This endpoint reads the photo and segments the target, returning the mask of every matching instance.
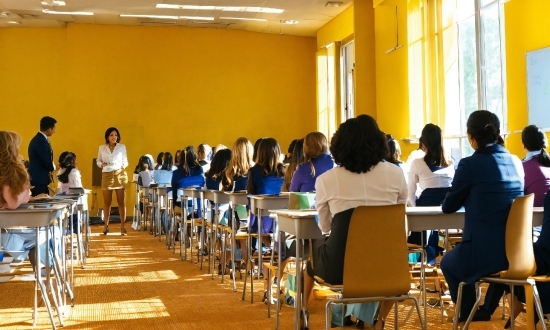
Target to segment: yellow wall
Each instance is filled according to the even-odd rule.
[[[505,17],[507,88],[508,116],[508,127],[509,131],[522,130],[526,125],[535,123],[528,123],[528,108],[527,93],[526,52],[550,46],[550,1],[546,0],[523,0],[505,2]],[[509,136],[506,142],[508,150],[523,157],[524,153],[521,141],[521,134],[515,133]]]
[[[377,118],[376,106],[377,98],[376,87],[376,74],[375,51],[374,15],[373,0],[354,0],[354,26],[355,48],[355,114],[367,114]]]
[[[348,38],[352,36],[354,32],[354,6],[352,5],[345,10],[340,14],[326,24],[317,31],[317,46],[319,49],[331,42],[337,41],[341,41]]]
[[[113,125],[120,129],[122,141],[128,149],[131,172],[141,154],[149,153],[154,155],[161,151],[173,152],[190,144],[196,146],[200,143],[231,145],[241,135],[253,140],[263,136],[275,136],[285,151],[291,140],[316,129],[316,74],[315,63],[316,39],[312,38],[265,34],[231,30],[69,24],[66,28],[0,28],[0,86],[3,114],[0,129],[16,131],[23,135],[22,154],[26,157],[27,144],[38,129],[39,119],[46,114],[58,119],[57,132],[51,139],[56,159],[63,150],[76,152],[85,187],[91,187],[91,159],[96,156],[106,128]],[[128,206],[133,204],[133,194],[129,194]]]
[[[375,43],[376,65],[376,99],[377,121],[381,129],[387,133],[391,133],[396,139],[400,140],[409,136],[408,62],[407,41],[407,0],[386,0],[374,9],[375,15]],[[399,21],[399,44],[403,46],[387,54],[385,52],[396,46],[396,7]],[[407,156],[417,145],[401,143],[403,156]]]

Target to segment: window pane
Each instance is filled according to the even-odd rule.
[[[461,123],[462,133],[465,134],[466,130],[465,124],[468,117],[473,111],[478,110],[478,97],[477,78],[476,55],[475,17],[472,16],[458,24],[459,34],[459,70],[460,92],[460,103],[462,116]]]
[[[480,0],[480,6],[483,7],[489,4],[494,3],[498,3],[498,0]]]
[[[457,17],[458,21],[465,19],[475,14],[475,1],[473,0],[457,0]]]
[[[502,76],[501,36],[500,32],[499,17],[500,8],[498,2],[481,10],[482,47],[483,47],[482,57],[484,64],[482,67],[483,73],[485,103],[488,110],[497,114],[501,121],[501,124],[505,124],[503,116],[504,110]]]

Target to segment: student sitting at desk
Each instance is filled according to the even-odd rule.
[[[388,150],[386,141],[375,120],[367,115],[361,115],[356,118],[352,118],[341,124],[331,140],[330,150],[338,167],[324,173],[318,177],[315,185],[316,191],[316,205],[319,215],[319,227],[323,233],[330,233],[327,239],[313,240],[313,254],[307,268],[307,275],[304,279],[304,328],[307,327],[308,314],[307,309],[308,300],[314,285],[313,277],[318,276],[327,282],[335,285],[343,283],[344,259],[349,224],[353,210],[356,206],[371,205],[382,205],[405,204],[407,199],[407,187],[403,171],[398,167],[384,160],[387,155]],[[375,323],[375,329],[382,329],[387,315],[393,306],[393,302],[387,301],[381,304],[377,323],[372,320],[375,307],[371,309],[371,317],[363,317],[363,321],[370,323]],[[374,307],[373,302],[369,305]],[[365,306],[369,304],[360,304]]]
[[[249,170],[248,179],[247,192],[251,195],[274,194],[280,194],[284,178],[284,166],[280,160],[281,151],[278,142],[273,138],[264,138],[261,142],[258,148],[257,159],[257,163]],[[249,228],[251,233],[269,234],[273,229],[273,219],[268,216],[261,216],[262,227],[258,229],[258,223],[256,215],[252,212],[256,211],[254,209],[250,214]],[[269,236],[264,236],[259,240],[258,249],[261,256],[262,244],[269,247],[271,244]],[[267,282],[264,280],[264,296],[262,302],[266,302],[268,298],[267,295]],[[264,274],[267,272],[264,268]]]
[[[427,124],[423,129],[419,140],[425,157],[413,159],[410,164],[407,170],[408,196],[408,201],[411,206],[440,206],[452,182],[455,170],[454,167],[447,158],[444,151],[442,130],[439,126],[432,124]],[[438,231],[431,231],[428,237],[425,232],[411,232],[407,243],[421,245],[423,241],[427,245],[426,252],[427,263],[431,265],[435,264],[437,254],[443,250],[438,246],[439,240],[439,235]],[[424,235],[423,240],[421,235]]]
[[[388,146],[389,151],[388,156],[385,160],[393,164],[402,168],[404,167],[404,163],[400,160],[401,155],[401,151],[399,143],[395,139],[391,134],[385,134]]]
[[[1,190],[0,197],[0,209],[16,209],[22,204],[32,200],[50,197],[46,194],[42,194],[32,197],[30,191],[30,181],[28,173],[23,164],[19,159],[19,150],[21,142],[21,136],[14,132],[0,131],[0,186]],[[36,265],[35,255],[34,253],[36,233],[34,229],[17,229],[8,231],[7,235],[16,235],[20,236],[24,239],[23,250],[27,252],[31,251],[30,258],[32,265]],[[45,241],[45,233],[41,230],[39,240],[42,263],[46,264]],[[26,253],[19,256],[21,262],[26,258]],[[52,233],[58,227],[54,226],[51,229]],[[59,238],[61,234],[56,231],[56,237]],[[51,239],[49,244],[53,247],[53,239]],[[51,258],[49,258],[51,266]]]
[[[534,207],[539,207],[543,206],[544,199],[547,192],[550,188],[550,156],[545,149],[548,145],[547,139],[545,133],[538,127],[534,125],[525,127],[522,133],[522,141],[526,155],[522,162],[525,174],[525,194],[535,193]]]
[[[282,188],[282,192],[290,192],[290,185],[293,177],[297,168],[304,160],[304,154],[303,150],[304,138],[301,139],[293,140],[293,143],[290,144],[293,148],[291,152],[292,156],[288,158],[290,163],[284,165],[286,166],[284,181]]]
[[[456,170],[451,189],[442,205],[443,213],[454,213],[462,207],[465,207],[465,219],[462,240],[454,249],[446,253],[441,262],[441,268],[450,290],[452,301],[456,303],[459,284],[464,281],[461,314],[455,316],[462,325],[467,319],[475,302],[474,282],[480,278],[507,269],[508,265],[505,249],[505,235],[507,218],[513,201],[516,197],[523,195],[523,168],[519,159],[510,153],[502,146],[503,141],[500,135],[500,121],[496,115],[486,110],[472,112],[467,121],[467,134],[470,145],[475,151],[472,156],[461,159]]]
[[[303,146],[304,162],[297,166],[296,170],[292,178],[289,191],[292,192],[310,192],[315,190],[315,186],[316,180],[320,175],[333,168],[335,165],[334,161],[328,151],[328,144],[327,139],[323,133],[317,132],[310,132],[304,139]]]
[[[192,200],[188,201],[187,205],[182,204],[178,199],[178,192],[180,188],[185,188],[193,186],[203,187],[205,182],[203,168],[200,166],[193,146],[188,146],[180,153],[180,162],[177,169],[173,173],[171,182],[172,190],[172,195],[174,203],[174,207],[188,207],[188,208],[192,206]],[[201,218],[201,206],[200,199],[197,198],[197,217]],[[190,234],[189,227],[186,233]],[[201,231],[200,226],[199,228],[199,234]],[[186,238],[189,239],[190,235]],[[194,210],[190,211],[194,213]]]
[[[60,193],[65,193],[69,191],[69,188],[83,188],[81,177],[81,173],[76,166],[76,155],[72,152],[66,152],[62,153],[63,158],[59,160],[60,169],[57,176],[60,187]],[[87,212],[88,210],[87,195],[82,195],[78,200],[78,204],[81,204],[83,212]],[[74,213],[72,218],[73,224],[73,229],[77,229],[75,232],[80,233],[80,228],[78,225],[78,214]]]
[[[229,149],[223,149],[216,153],[210,165],[210,169],[206,172],[205,177],[205,185],[206,189],[211,190],[220,190],[222,178],[229,164],[232,157],[232,151]]]

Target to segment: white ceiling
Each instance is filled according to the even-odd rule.
[[[8,13],[7,17],[0,16],[0,28],[11,27],[64,27],[66,23],[124,25],[140,25],[144,26],[157,25],[217,28],[226,29],[235,29],[266,33],[295,35],[300,36],[315,36],[318,29],[347,8],[353,0],[335,0],[344,3],[338,7],[326,7],[327,0],[65,0],[66,6],[54,7],[42,4],[42,0],[0,0],[0,12]],[[235,12],[227,12],[211,10],[188,10],[155,8],[158,3],[183,5],[238,6],[279,8],[285,11],[280,14]],[[151,18],[120,18],[119,14],[160,15],[214,17],[214,21],[204,21],[188,19],[175,20]],[[42,13],[43,9],[58,11],[92,11],[94,16],[58,15]],[[262,18],[268,21],[245,21],[222,19],[218,18],[227,16],[249,18]],[[282,24],[280,20],[296,20],[300,22],[295,25]],[[7,23],[9,22],[19,22],[20,24]]]

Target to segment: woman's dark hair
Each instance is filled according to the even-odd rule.
[[[210,169],[205,175],[206,178],[216,179],[224,174],[225,170],[229,164],[231,159],[232,153],[231,149],[223,149],[216,152],[210,165]]]
[[[397,142],[394,137],[390,134],[385,134],[385,136],[388,146],[388,155],[386,159],[389,162],[395,164],[401,164],[402,162],[397,158],[396,154],[397,148],[398,150],[397,144],[398,146]]]
[[[538,157],[538,160],[540,164],[546,167],[550,167],[550,158],[549,154],[545,150],[547,146],[547,139],[545,134],[540,128],[535,125],[528,125],[522,132],[522,142],[528,151],[541,151]]]
[[[495,143],[500,145],[504,145],[504,142],[500,135],[500,119],[493,113],[486,110],[478,110],[471,113],[467,121],[467,133],[476,141],[478,149],[476,150],[482,150],[489,144]]]
[[[421,136],[419,140],[422,144],[424,148],[426,153],[424,159],[427,164],[431,164],[440,167],[445,167],[449,166],[449,163],[445,156],[443,145],[443,137],[441,128],[438,126],[430,123],[425,125],[425,126],[422,130]]]
[[[156,160],[157,164],[157,167],[159,164],[161,167],[164,161],[164,157],[165,153],[164,152],[160,152],[157,156]]]
[[[200,167],[195,150],[193,146],[189,145],[181,151],[180,156],[180,162],[177,167],[187,175],[191,174],[190,173],[190,169]]]
[[[133,173],[135,174],[139,174],[140,170],[140,166],[141,162],[140,163],[141,158],[141,156],[138,160],[138,161]]]
[[[74,153],[70,152],[67,151],[62,153],[59,160],[60,167],[65,169],[65,171],[60,175],[58,175],[58,180],[63,183],[68,183],[69,181],[69,175],[72,170],[74,167],[73,165],[76,161],[76,156]],[[62,160],[61,156],[64,156]]]
[[[146,170],[144,164],[147,164],[148,166],[148,170],[154,170],[153,165],[150,158],[146,156],[142,156],[139,161],[138,167],[139,171],[139,172],[144,171]]]
[[[109,127],[106,131],[105,134],[105,138],[106,144],[109,144],[109,142],[108,138],[110,134],[114,131],[116,131],[117,135],[117,141],[115,142],[119,143],[121,140],[121,136],[117,128],[113,127]]]
[[[303,150],[304,142],[304,138],[295,140],[294,148],[292,151],[292,156],[286,170],[282,190],[285,191],[289,191],[292,178],[298,166],[299,165],[304,162],[304,154]]]
[[[172,170],[173,162],[173,158],[170,152],[165,152],[164,155],[164,160],[162,164],[161,170],[166,170],[170,171]]]
[[[174,155],[174,164],[177,164],[175,165],[179,164],[179,161],[181,150],[176,150],[176,151]]]
[[[283,161],[284,164],[287,164],[291,162],[293,152],[295,145],[299,139],[295,139],[293,140],[292,140],[288,148],[287,152]]]
[[[374,166],[385,159],[388,152],[388,148],[384,134],[380,130],[375,120],[371,116],[365,115],[359,115],[358,117],[349,119],[345,122],[341,124],[333,136],[331,142],[330,149],[336,164],[343,167],[350,172],[359,173],[366,173]]]
[[[258,149],[260,144],[265,138],[260,138],[254,143],[253,152],[253,160],[256,164],[257,161],[257,159]]]

